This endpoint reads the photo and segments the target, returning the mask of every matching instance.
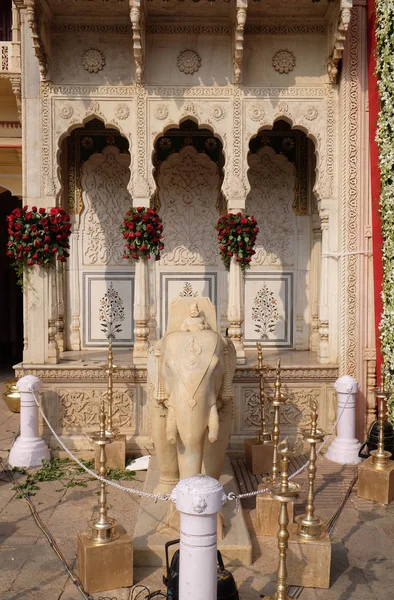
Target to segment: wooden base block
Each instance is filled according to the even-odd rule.
[[[114,441],[106,446],[107,468],[125,470],[126,462],[126,435],[118,435]],[[96,444],[95,451],[95,470],[98,471],[100,467],[99,456],[100,458],[100,447]]]
[[[269,474],[272,472],[272,466],[274,446],[272,442],[262,443],[256,438],[245,440],[244,444],[246,464],[247,468],[252,475]]]
[[[90,531],[84,531],[78,532],[78,545],[77,549],[78,565],[78,575],[85,590],[89,593],[102,592],[129,586],[133,585],[133,545],[131,537],[128,535],[122,526],[118,525],[117,530],[119,537],[114,541],[104,544],[98,545],[89,539]]]
[[[376,467],[373,462],[373,458],[371,456],[358,466],[358,497],[387,505],[391,503],[394,498],[394,462],[391,461],[383,467]]]
[[[292,523],[289,527],[289,543],[287,555],[287,568],[288,574],[287,581],[289,585],[315,588],[328,589],[330,585],[331,551],[331,542],[328,535],[324,535],[319,539],[305,540],[297,535],[297,525]]]
[[[276,536],[278,532],[279,528],[278,522],[281,504],[278,500],[274,500],[267,491],[256,496],[256,535],[265,536]],[[289,523],[293,523],[294,517],[294,502],[287,502],[288,507]]]

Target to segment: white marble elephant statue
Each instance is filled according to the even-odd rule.
[[[214,308],[209,299],[205,298],[191,300],[182,298],[169,308],[176,311],[177,318],[169,319],[169,326],[165,335],[158,343],[148,363],[149,378],[151,386],[151,413],[152,435],[155,446],[160,474],[160,483],[157,491],[166,492],[173,488],[179,478],[184,478],[200,473],[205,473],[217,479],[220,477],[231,428],[233,392],[232,382],[236,365],[236,352],[231,341],[220,336],[216,331],[216,320]]]

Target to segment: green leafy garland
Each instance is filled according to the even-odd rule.
[[[383,258],[383,287],[382,291],[383,311],[380,329],[381,348],[385,378],[385,385],[387,389],[394,389],[394,3],[390,0],[376,0],[376,72],[380,97],[380,108],[377,131],[377,140],[379,148],[379,162],[381,185],[380,207],[383,242],[382,252]],[[394,396],[392,396],[388,408],[390,422],[394,423]]]

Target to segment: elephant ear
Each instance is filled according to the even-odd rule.
[[[235,373],[236,363],[236,351],[234,345],[231,340],[226,339],[222,338],[224,345],[224,364],[225,368],[221,388],[219,393],[219,397],[221,401],[225,404],[229,402],[233,399],[234,392],[233,387],[233,378]]]

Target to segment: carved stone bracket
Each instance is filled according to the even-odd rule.
[[[341,0],[340,5],[340,10],[337,24],[334,28],[332,42],[332,52],[327,61],[327,69],[330,83],[337,83],[338,65],[343,56],[345,41],[351,17],[351,10],[353,6],[353,0]]]
[[[17,109],[18,111],[19,120],[22,124],[22,113],[21,90],[21,76],[20,74],[17,74],[9,76],[9,80],[11,84],[12,90],[16,100]]]
[[[130,19],[132,26],[133,49],[134,59],[136,67],[136,78],[137,82],[142,82],[144,70],[145,61],[144,38],[144,31],[145,25],[143,12],[141,9],[141,0],[129,0],[130,10]]]
[[[48,65],[49,67],[48,54],[44,42],[40,25],[36,12],[36,0],[25,0],[26,12],[26,18],[31,31],[34,50],[39,63],[40,74],[42,80],[47,80]]]
[[[241,81],[244,46],[244,32],[247,15],[248,0],[237,0],[236,7],[234,29],[234,51],[233,62],[235,82],[238,83]]]

